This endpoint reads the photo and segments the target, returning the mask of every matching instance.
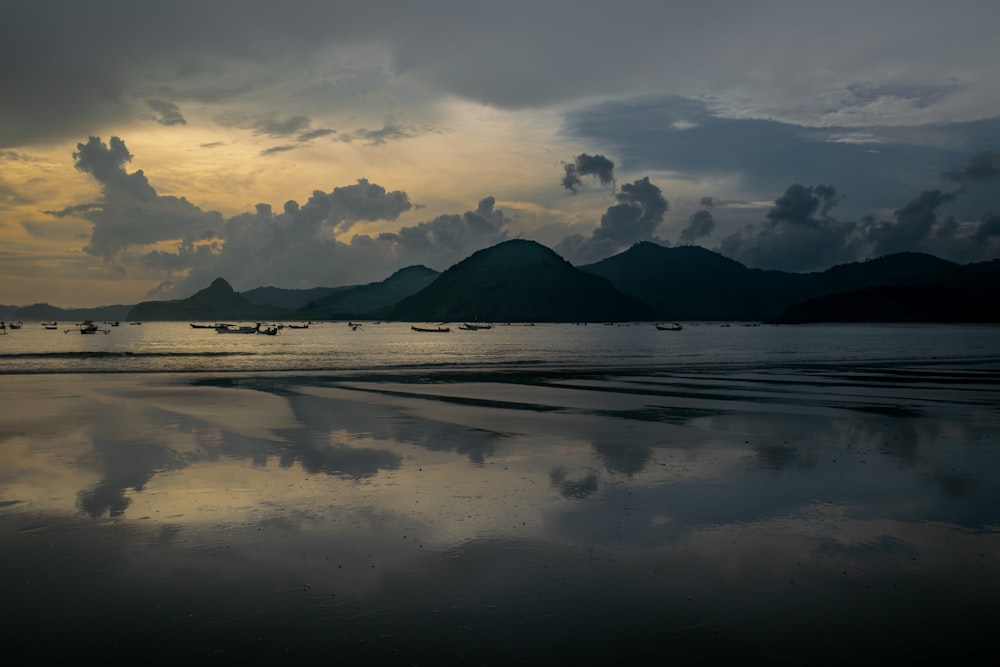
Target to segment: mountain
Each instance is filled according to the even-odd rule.
[[[911,252],[903,252],[869,260],[838,265],[820,273],[813,274],[803,287],[802,298],[813,298],[830,294],[847,292],[880,285],[929,285],[936,284],[960,287],[968,284],[971,278],[970,273],[960,265],[928,254]]]
[[[650,242],[640,242],[621,253],[596,263],[579,267],[584,271],[607,278],[617,289],[642,301],[658,319],[681,320],[762,320],[777,316],[792,302],[808,279],[807,275],[747,268],[740,263],[699,246],[664,247]]]
[[[774,321],[792,323],[817,322],[995,322],[1000,320],[994,313],[1000,312],[1000,263],[988,262],[964,266],[924,253],[905,252],[837,266],[812,276],[805,286],[798,302],[791,305]]]
[[[825,271],[802,274],[751,268],[699,246],[666,247],[644,241],[617,255],[589,265],[574,267],[548,248],[532,241],[513,240],[479,251],[440,274],[422,265],[403,268],[383,281],[361,285],[303,290],[261,287],[239,295],[221,278],[188,299],[82,309],[61,309],[42,303],[26,307],[0,306],[0,320],[114,320],[238,320],[370,318],[416,321],[459,321],[463,320],[583,322],[636,320],[875,321],[996,321],[990,313],[1000,311],[1000,259],[962,265],[927,254],[907,252],[839,265]]]
[[[165,302],[155,301],[142,302],[136,305],[128,312],[127,320],[168,320],[172,321],[195,320],[252,320],[275,319],[285,313],[270,306],[262,306],[253,303],[232,289],[228,282],[221,278],[216,278],[210,286],[185,299]]]
[[[794,324],[828,322],[987,323],[1000,323],[1000,310],[997,305],[965,291],[946,285],[897,285],[875,286],[817,297],[793,305],[774,321],[780,324]]]
[[[338,290],[351,289],[347,287],[330,288],[326,287],[317,287],[305,289],[291,289],[269,286],[265,287],[259,287],[240,293],[245,298],[256,305],[272,307],[281,310],[295,311],[312,302]]]
[[[426,287],[439,276],[439,272],[421,265],[417,265],[400,269],[384,281],[354,286],[339,288],[301,307],[299,315],[304,319],[320,319],[372,317],[382,317],[401,300],[418,292]]]
[[[607,279],[578,269],[548,248],[534,241],[510,240],[479,251],[445,271],[423,290],[401,301],[390,314],[391,319],[414,321],[461,321],[466,320],[536,322],[599,322],[649,319],[652,313],[641,302],[615,289]]]
[[[919,302],[918,294],[923,290],[927,321],[986,321],[987,314],[975,315],[975,307],[1000,307],[1000,260],[964,266],[924,253],[900,253],[860,262],[846,263],[821,272],[803,274],[752,269],[707,249],[690,245],[670,248],[644,241],[621,253],[580,269],[608,278],[618,289],[641,300],[661,319],[682,320],[841,321],[881,321],[862,318],[895,317],[894,321],[920,321],[920,312],[907,309]],[[873,287],[911,287],[907,290],[879,290],[854,294]],[[883,315],[870,307],[879,299],[885,300]],[[849,299],[821,299],[826,296],[853,294]],[[934,299],[949,298],[953,307],[935,303]],[[794,305],[809,303],[800,310],[789,311]],[[849,312],[851,302],[859,309],[856,315]],[[834,309],[823,314],[823,308]]]
[[[102,321],[110,321],[125,320],[132,305],[116,305],[87,308],[62,308],[43,303],[37,303],[26,307],[14,307],[2,318],[11,321],[81,321],[85,320]]]

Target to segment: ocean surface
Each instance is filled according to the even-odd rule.
[[[278,336],[218,334],[212,329],[193,329],[189,323],[163,322],[98,326],[108,333],[81,335],[73,323],[60,323],[55,331],[46,329],[39,323],[28,323],[0,338],[0,373],[217,372],[416,370],[479,368],[667,369],[672,368],[755,367],[821,364],[904,364],[908,362],[973,364],[1000,360],[1000,327],[943,325],[834,325],[778,326],[747,324],[687,323],[682,331],[660,331],[649,323],[608,325],[588,324],[495,325],[491,330],[469,331],[458,329],[460,323],[448,323],[449,333],[414,332],[409,324],[367,322],[354,329],[346,323],[310,323],[307,329],[283,328]]]
[[[993,664],[1000,583],[1000,327],[916,325],[764,325],[685,322],[682,331],[659,331],[651,325],[498,325],[489,330],[419,333],[402,323],[320,323],[270,336],[221,334],[180,323],[125,324],[82,336],[72,324],[49,330],[34,322],[0,336],[0,634],[6,654],[42,664],[124,661],[158,664],[546,665],[563,664]]]

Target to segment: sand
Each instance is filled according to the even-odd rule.
[[[124,374],[5,376],[0,394],[0,533],[5,647],[38,658],[249,661],[367,661],[371,664],[481,664],[738,660],[820,665],[859,661],[974,662],[988,657],[1000,585],[1000,382],[992,369],[933,367],[898,369],[803,369],[779,372],[711,371],[619,377],[577,372],[340,377],[321,374]]]

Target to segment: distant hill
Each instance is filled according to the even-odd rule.
[[[162,321],[207,320],[255,320],[276,319],[284,313],[270,306],[263,306],[255,304],[233,290],[229,283],[221,278],[217,278],[209,286],[186,299],[171,301],[150,301],[137,304],[128,313],[127,319],[132,320]]]
[[[445,271],[425,289],[401,301],[390,314],[391,319],[413,321],[455,321],[590,322],[641,320],[651,318],[651,311],[636,299],[617,290],[604,278],[578,269],[548,248],[534,241],[510,240],[477,252]]]
[[[301,307],[298,315],[303,319],[328,319],[341,318],[384,317],[399,301],[418,292],[427,287],[440,273],[421,265],[417,265],[400,269],[384,281],[355,286],[339,288]]]
[[[839,265],[822,272],[794,273],[754,269],[699,246],[666,247],[641,241],[620,254],[576,268],[547,247],[532,241],[514,239],[477,252],[440,274],[422,265],[403,268],[383,281],[360,285],[299,290],[263,286],[239,295],[222,277],[188,299],[82,309],[62,309],[42,303],[26,307],[0,306],[0,319],[11,321],[152,320],[198,321],[369,318],[415,321],[460,321],[464,320],[562,322],[648,320],[857,321],[996,321],[988,311],[1000,311],[1000,259],[962,265],[927,254],[908,252]]]
[[[3,319],[10,321],[81,321],[85,320],[102,321],[112,321],[125,320],[132,305],[115,305],[90,308],[62,308],[43,303],[38,303],[29,306],[12,308]]]
[[[761,320],[776,316],[795,300],[808,279],[806,275],[748,268],[736,261],[699,246],[684,246],[669,248],[650,242],[642,242],[619,254],[596,263],[579,267],[584,271],[605,277],[619,290],[640,300],[653,312],[655,318],[675,320]]]
[[[300,309],[310,303],[338,290],[350,289],[350,287],[317,287],[305,289],[298,289],[280,288],[272,286],[259,287],[240,293],[245,298],[256,305],[272,307],[282,310],[292,311]]]
[[[804,286],[801,297],[808,298],[863,289],[867,287],[883,285],[925,285],[936,284],[960,286],[970,281],[969,271],[955,263],[925,253],[903,252],[865,261],[838,265],[820,273],[811,274]]]
[[[752,269],[707,249],[691,246],[668,248],[644,241],[620,254],[581,268],[586,271],[607,277],[618,289],[641,300],[661,319],[684,320],[747,320],[776,321],[785,315],[793,305],[808,302],[809,318],[820,317],[819,308],[836,307],[839,311],[822,316],[830,319],[848,317],[846,301],[816,299],[877,287],[902,286],[922,288],[928,321],[946,321],[959,316],[958,311],[928,302],[947,295],[973,309],[974,303],[1000,305],[1000,260],[964,266],[923,253],[899,253],[865,261],[839,265],[825,271],[804,274]],[[874,297],[908,299],[919,293],[920,289],[908,290],[885,290],[853,296],[859,309],[858,318],[879,316],[865,307]],[[978,321],[969,310],[960,321]],[[908,312],[905,317],[919,318],[919,312]],[[929,286],[949,287],[952,291],[933,289]],[[837,321],[866,321],[861,318]],[[904,317],[901,304],[898,317]]]
[[[831,322],[936,323],[1000,323],[1000,309],[996,304],[950,286],[938,285],[882,285],[817,297],[793,305],[774,321],[780,324],[793,324]]]

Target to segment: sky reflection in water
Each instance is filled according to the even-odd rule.
[[[214,376],[22,376],[0,389],[6,409],[0,423],[0,503],[6,634],[35,655],[255,658],[317,657],[432,664],[729,657],[815,663],[862,659],[968,660],[986,655],[990,615],[1000,595],[1000,454],[997,449],[1000,396],[996,370],[967,367],[857,371],[691,372],[621,377],[537,375],[398,377],[391,381],[318,375]]]

